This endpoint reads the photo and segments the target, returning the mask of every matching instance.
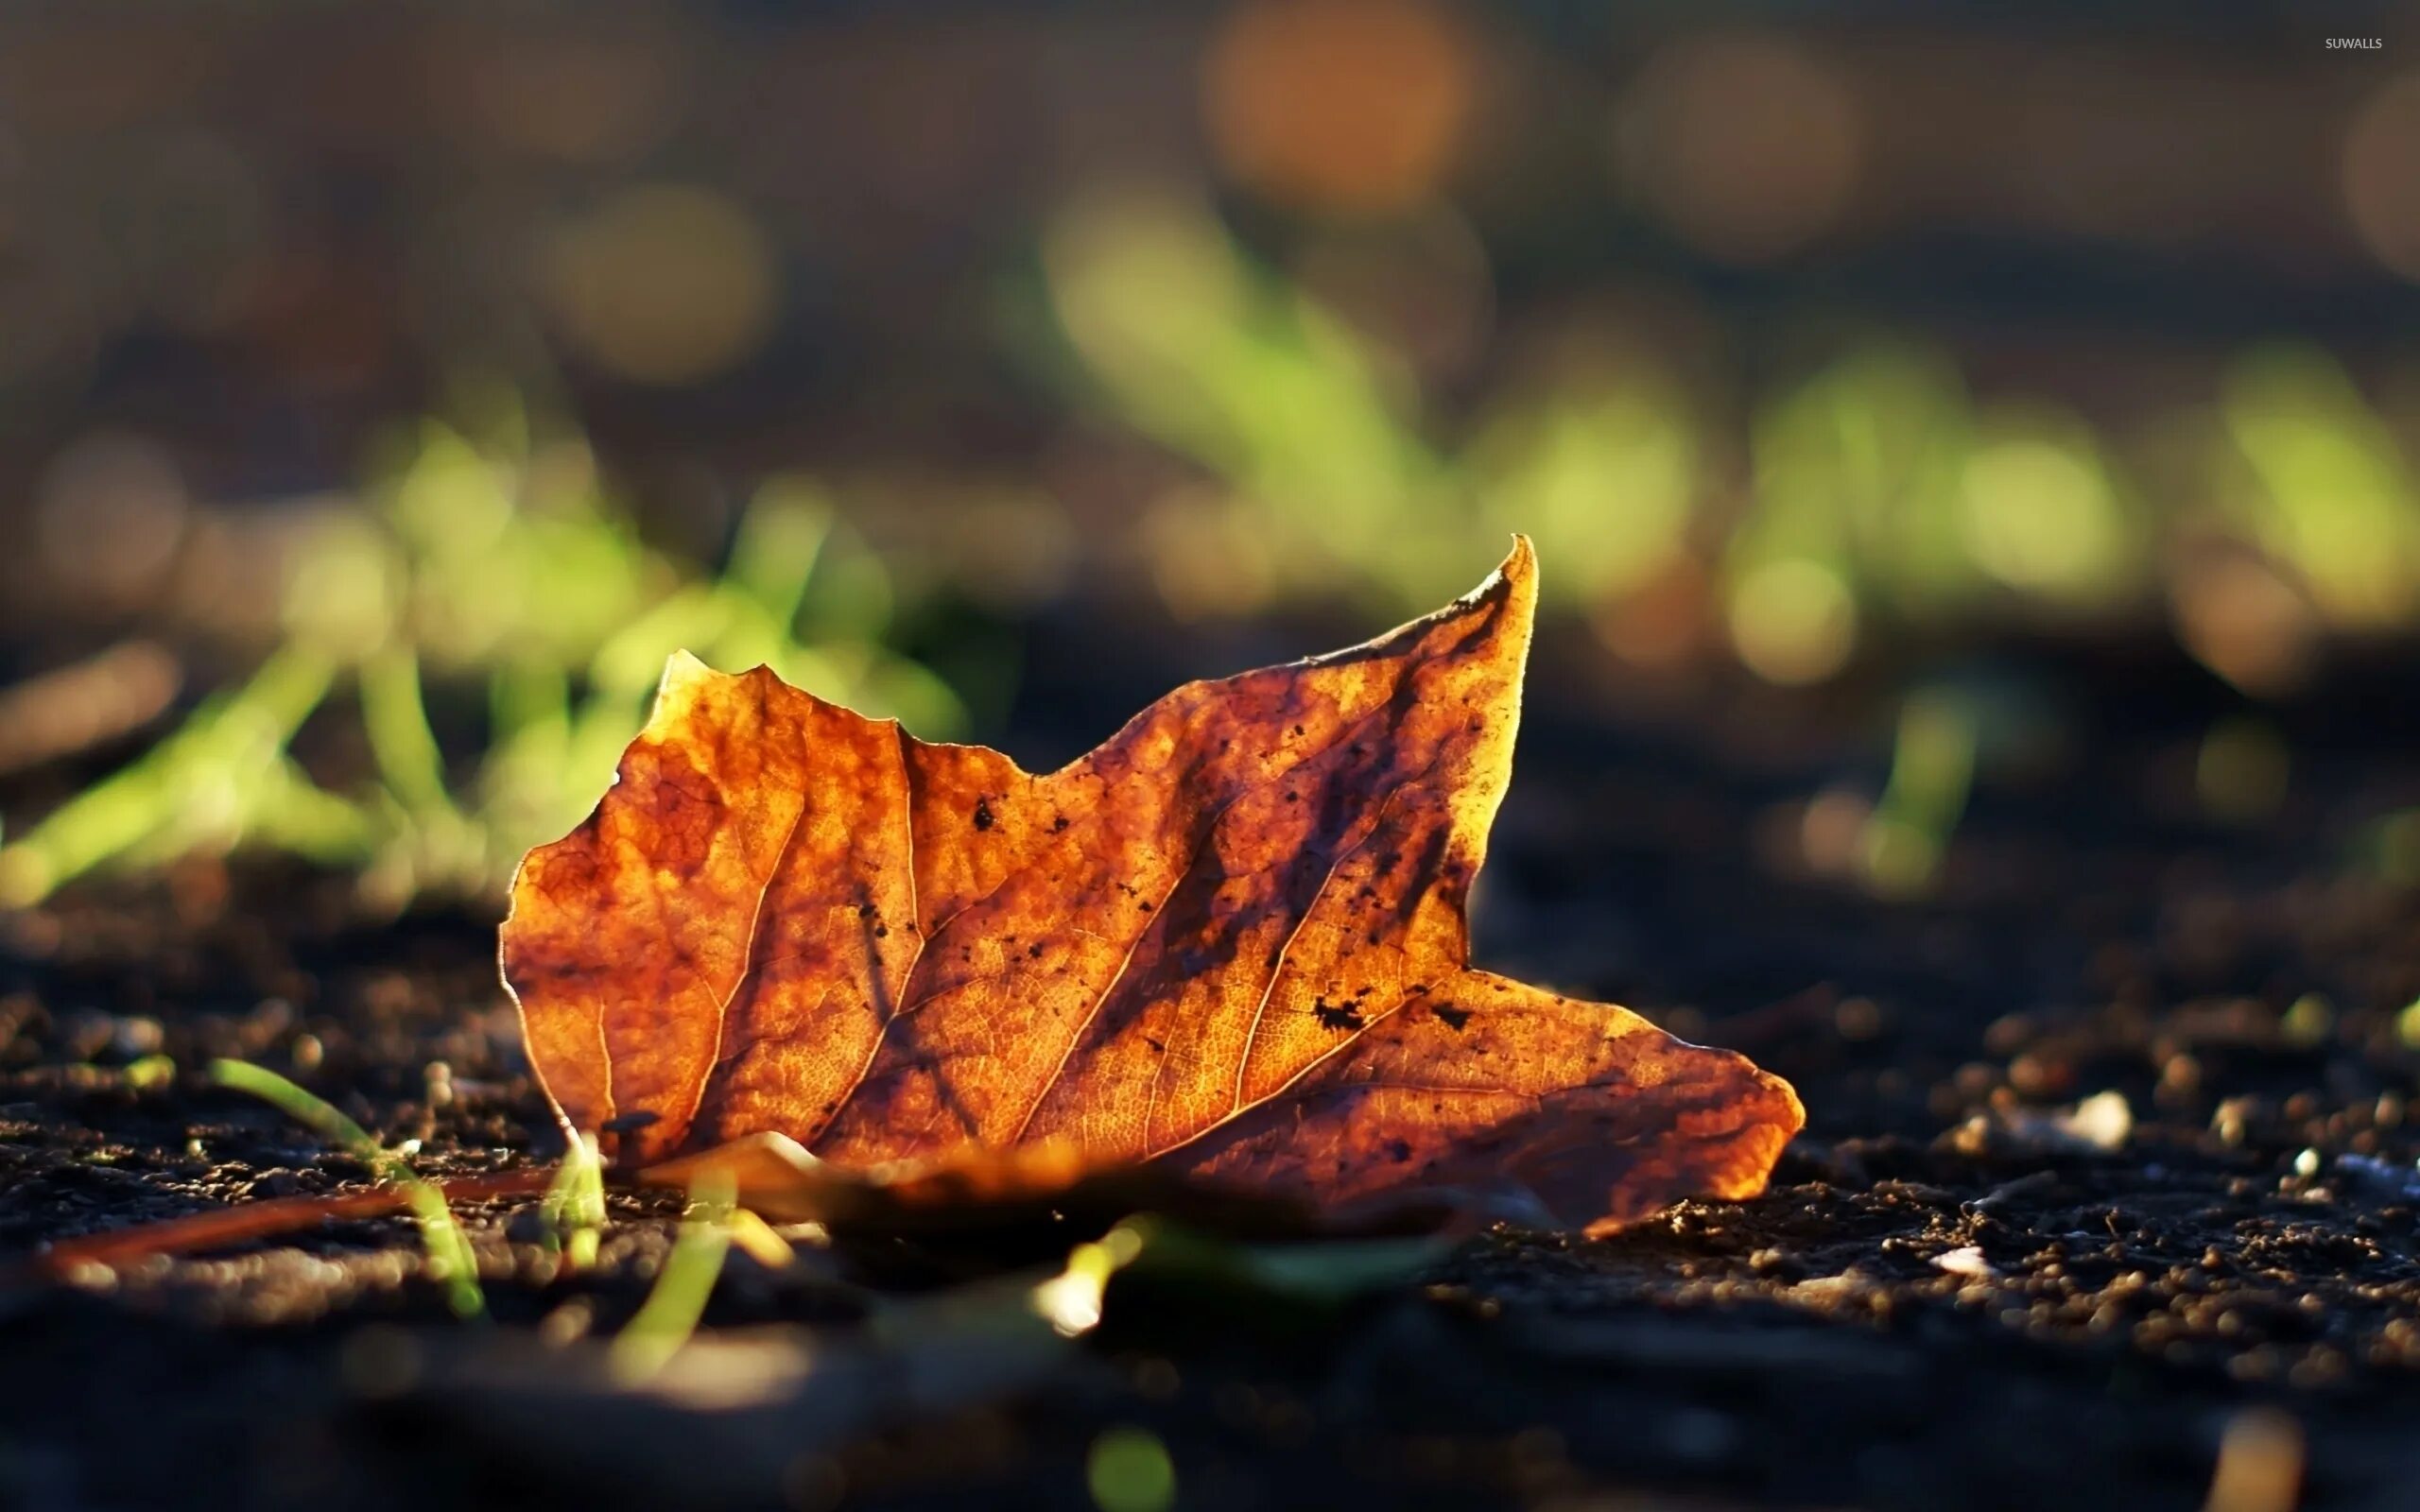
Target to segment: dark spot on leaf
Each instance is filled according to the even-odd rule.
[[[1315,1002],[1312,1012],[1322,1027],[1339,1030],[1350,1030],[1363,1027],[1364,1022],[1358,1008],[1351,1005],[1331,1005],[1323,997]]]
[[[974,812],[973,821],[977,831],[988,831],[994,826],[994,818],[988,803],[988,799],[979,799]]]
[[[1433,1005],[1432,1012],[1450,1028],[1458,1032],[1463,1030],[1471,1016],[1470,1010],[1448,1004],[1441,1004]]]
[[[1051,827],[1053,833],[1061,832],[1066,829],[1070,821],[1063,815],[1055,817]]]

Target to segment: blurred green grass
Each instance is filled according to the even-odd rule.
[[[1181,613],[1250,614],[1289,598],[1353,591],[1376,612],[1409,613],[1441,599],[1512,530],[1538,539],[1550,605],[1592,617],[1616,655],[1652,665],[1711,639],[1772,682],[1819,682],[1842,671],[1861,648],[1981,624],[2089,630],[2167,620],[2188,651],[2251,693],[2282,691],[2324,639],[2409,632],[2420,603],[2420,494],[2390,427],[2340,365],[2315,345],[2257,344],[2224,361],[2212,395],[2113,434],[2049,394],[1977,394],[1945,350],[1901,333],[1853,337],[1802,374],[1754,397],[1690,389],[1687,361],[1612,341],[1537,380],[1512,381],[1457,410],[1426,404],[1396,353],[1252,254],[1199,202],[1140,195],[1074,207],[1045,242],[1042,281],[1063,346],[1042,357],[1071,396],[1189,461],[1206,479],[1153,502],[1141,535],[1165,598]]]
[[[1731,659],[1774,684],[1823,683],[1879,649],[2012,625],[2064,636],[2166,625],[2187,651],[2255,696],[2289,691],[2331,639],[2408,635],[2420,610],[2420,498],[2392,429],[2338,363],[2315,346],[2257,345],[2226,361],[2209,400],[2115,434],[2046,395],[1978,396],[1945,351],[1904,335],[1865,335],[1748,402],[1687,383],[1649,346],[1599,346],[1522,371],[1450,408],[1427,403],[1402,354],[1245,247],[1201,202],[1150,193],[1074,202],[1043,234],[1034,290],[1051,318],[1021,349],[1071,409],[1122,428],[1180,464],[1155,495],[1134,500],[1130,539],[1086,541],[1030,499],[1002,520],[1028,556],[1139,555],[1164,610],[1178,620],[1260,615],[1290,602],[1352,600],[1373,623],[1425,610],[1449,596],[1517,530],[1539,541],[1549,610],[1593,626],[1608,656],[1645,674]],[[280,639],[246,681],[211,698],[135,762],[80,794],[0,848],[0,895],[26,903],[89,870],[251,845],[355,871],[373,900],[495,892],[523,850],[569,828],[606,785],[668,652],[684,647],[725,668],[766,663],[797,685],[938,737],[960,731],[966,704],[947,682],[889,644],[897,579],[948,577],[979,598],[982,554],[943,561],[913,540],[878,550],[854,528],[851,490],[779,474],[758,486],[717,560],[700,563],[648,545],[578,435],[533,424],[516,396],[490,387],[475,424],[426,421],[352,507],[317,518],[285,581]],[[1975,745],[1971,713],[1921,691],[1901,716],[1897,760],[1865,841],[1867,881],[1885,892],[1923,891],[1964,801]],[[356,725],[370,775],[351,787],[324,786],[292,754],[297,730],[324,709]],[[466,750],[441,739],[430,698],[484,711]],[[1071,579],[1056,560],[1027,571],[1046,588]]]
[[[641,543],[633,521],[610,499],[582,441],[537,438],[509,395],[477,442],[437,420],[424,421],[402,466],[371,483],[364,507],[317,519],[287,576],[281,638],[247,681],[209,699],[133,763],[80,793],[0,849],[0,902],[28,903],[96,867],[148,867],[192,851],[262,848],[359,872],[366,896],[392,907],[424,892],[480,894],[499,890],[526,849],[566,832],[595,802],[641,721],[666,656],[684,647],[727,667],[769,666],[791,683],[939,737],[958,731],[964,711],[945,682],[882,644],[892,604],[886,565],[853,537],[811,481],[777,476],[758,488],[718,568],[676,559]],[[320,784],[290,753],[298,730],[324,708],[357,726],[371,766],[366,781],[342,792]],[[485,709],[473,753],[451,761],[429,713],[430,686]]]

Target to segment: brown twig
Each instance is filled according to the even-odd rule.
[[[271,1199],[57,1242],[19,1266],[20,1279],[57,1280],[67,1278],[89,1266],[118,1267],[157,1255],[171,1255],[240,1244],[306,1229],[322,1223],[389,1215],[408,1211],[409,1198],[400,1187],[382,1187],[365,1191]],[[448,1204],[544,1194],[556,1177],[552,1169],[525,1169],[436,1182]]]
[[[182,681],[182,673],[174,656],[153,642],[132,639],[74,664],[53,670],[0,691],[0,773],[12,772],[78,753],[130,733],[151,722],[171,706]]]

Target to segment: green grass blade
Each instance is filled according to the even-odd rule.
[[[0,853],[0,904],[31,904],[75,877],[160,841],[171,851],[188,849],[210,823],[196,816],[221,811],[219,820],[234,820],[265,781],[274,777],[288,739],[325,696],[336,671],[324,656],[288,644],[272,654],[239,691],[205,702],[177,730],[135,762],[68,800]]]
[[[459,1317],[478,1316],[485,1311],[474,1252],[440,1190],[412,1172],[407,1163],[336,1108],[285,1077],[250,1062],[221,1058],[211,1063],[210,1075],[216,1084],[258,1096],[370,1165],[380,1179],[397,1187],[405,1195],[420,1227],[431,1276],[446,1287],[451,1307]]]
[[[568,1263],[575,1269],[590,1269],[596,1264],[601,1228],[605,1221],[603,1166],[595,1135],[582,1132],[569,1145],[555,1180],[543,1200],[541,1210],[549,1240],[559,1245]]]
[[[358,669],[358,684],[364,726],[380,776],[406,810],[422,816],[453,813],[454,803],[446,786],[443,759],[427,716],[418,657],[408,645],[390,645],[371,656]]]
[[[673,1247],[644,1305],[611,1346],[611,1369],[624,1384],[638,1384],[653,1377],[693,1334],[717,1278],[730,1245],[736,1188],[729,1172],[708,1172],[692,1187],[690,1206]]]

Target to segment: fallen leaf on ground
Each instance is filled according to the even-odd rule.
[[[1066,1179],[1128,1166],[1334,1212],[1409,1199],[1474,1206],[1516,1191],[1537,1218],[1603,1232],[1688,1195],[1753,1196],[1804,1116],[1791,1089],[1734,1053],[1684,1044],[1624,1008],[1573,1000],[1469,967],[1465,905],[1509,773],[1535,597],[1535,559],[1523,540],[1497,573],[1461,601],[1357,648],[1175,690],[1070,766],[1038,777],[987,747],[931,744],[786,685],[765,668],[729,677],[676,654],[650,717],[594,815],[565,839],[529,852],[515,880],[501,954],[538,1074],[570,1127],[601,1131],[626,1172],[769,1132],[785,1135],[837,1173],[911,1165],[1057,1169]]]

